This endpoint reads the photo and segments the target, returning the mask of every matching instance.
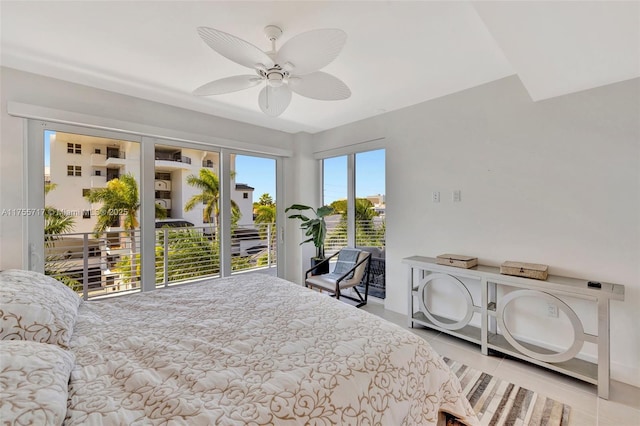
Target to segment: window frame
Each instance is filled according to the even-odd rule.
[[[321,195],[321,203],[325,206],[324,191],[324,173],[324,160],[343,156],[347,156],[347,245],[351,247],[355,247],[356,241],[355,212],[356,186],[356,155],[361,153],[378,150],[385,150],[385,171],[387,162],[386,138],[378,138],[370,141],[351,144],[338,148],[315,152],[313,157],[320,162],[320,167],[319,192]]]
[[[26,207],[36,209],[44,209],[44,185],[34,184],[38,182],[44,182],[44,135],[47,130],[132,141],[141,143],[141,217],[143,238],[141,249],[151,259],[142,275],[154,276],[154,261],[155,232],[145,234],[145,221],[154,221],[154,170],[150,165],[155,163],[155,159],[153,146],[158,141],[183,146],[192,146],[199,149],[220,151],[223,155],[221,159],[222,164],[226,158],[228,170],[228,153],[243,154],[271,158],[276,161],[277,198],[280,198],[280,205],[284,204],[284,159],[294,157],[294,150],[286,147],[263,145],[258,138],[253,142],[234,140],[210,134],[196,134],[173,128],[163,128],[140,123],[102,117],[93,115],[79,115],[62,110],[15,102],[9,102],[6,109],[10,116],[26,119],[23,165],[25,183],[23,193]],[[42,216],[34,215],[24,219],[22,252],[23,256],[23,268],[40,272],[44,272],[44,242],[42,237],[44,232],[44,221]],[[282,208],[278,216],[278,252],[283,253],[284,235],[284,216]],[[278,276],[284,276],[286,258],[278,262]],[[149,288],[145,288],[143,279],[143,291],[155,288],[155,280],[150,281]],[[220,164],[221,176],[226,169]],[[230,260],[231,253],[229,248],[228,255]]]

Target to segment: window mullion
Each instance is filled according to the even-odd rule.
[[[350,247],[355,247],[356,240],[355,231],[355,177],[356,173],[355,154],[349,154],[347,157],[347,245]]]

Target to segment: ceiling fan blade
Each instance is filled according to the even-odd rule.
[[[343,100],[351,97],[351,92],[348,86],[338,78],[330,74],[323,72],[315,72],[299,77],[290,77],[289,82],[292,91],[302,96],[319,100]]]
[[[259,105],[262,111],[269,116],[276,117],[283,113],[291,102],[292,95],[292,91],[286,84],[279,87],[273,87],[266,85],[260,92],[258,100]]]
[[[234,92],[252,87],[260,83],[262,80],[258,77],[254,75],[239,75],[213,81],[203,85],[194,90],[193,94],[197,96],[201,96],[216,95]]]
[[[255,68],[256,64],[262,64],[268,68],[273,66],[273,61],[267,54],[257,47],[250,43],[225,32],[207,27],[198,27],[197,31],[201,38],[214,50],[228,59],[249,68]]]
[[[296,75],[304,75],[318,70],[329,64],[337,57],[345,43],[347,35],[344,31],[337,29],[319,29],[299,34],[288,41],[281,47],[277,54],[277,63],[283,66],[287,63],[292,65],[292,73]]]

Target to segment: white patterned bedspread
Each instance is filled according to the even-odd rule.
[[[71,377],[66,425],[172,425],[307,424],[424,425],[437,424],[440,410],[451,413],[471,424],[477,421],[455,378],[441,359],[423,339],[375,316],[295,284],[262,274],[246,274],[146,293],[81,304],[70,347],[77,359]]]

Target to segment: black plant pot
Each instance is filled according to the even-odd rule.
[[[318,275],[325,274],[329,273],[329,262],[325,262],[325,263],[317,267],[312,271],[312,275]],[[324,261],[326,259],[320,258],[311,258],[311,266],[312,268],[317,265]]]

